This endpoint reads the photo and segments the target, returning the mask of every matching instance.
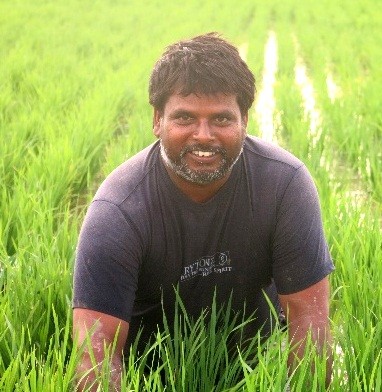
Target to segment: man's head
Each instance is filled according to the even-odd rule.
[[[220,93],[236,95],[242,116],[246,115],[254,100],[255,88],[255,79],[247,65],[241,58],[237,49],[232,45],[221,38],[215,33],[210,33],[187,40],[180,41],[168,47],[162,56],[155,65],[151,75],[149,87],[149,102],[156,109],[162,112],[168,99],[172,94],[176,93],[186,96],[192,93],[207,95],[212,95]]]

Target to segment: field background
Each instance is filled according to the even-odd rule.
[[[281,144],[307,164],[319,189],[325,230],[337,269],[330,277],[332,285],[331,316],[336,349],[332,391],[382,391],[382,121],[381,102],[382,80],[382,8],[379,0],[338,1],[261,1],[253,0],[212,2],[193,0],[183,3],[164,1],[64,1],[0,1],[0,352],[0,391],[66,391],[72,388],[77,353],[71,342],[71,295],[73,260],[78,233],[86,208],[102,179],[116,166],[154,140],[151,131],[152,111],[148,104],[148,78],[153,65],[165,46],[179,39],[210,31],[218,31],[239,47],[257,78],[258,102],[251,112],[248,132]],[[162,385],[157,373],[142,376],[140,365],[132,359],[125,377],[125,390],[209,391],[214,389],[204,364],[215,365],[194,347],[187,351],[182,345],[186,359],[179,358],[182,377],[171,374],[174,358],[166,364],[167,386]],[[242,366],[243,380],[227,377],[214,390],[282,391],[288,383],[285,352],[279,343],[283,338],[281,332],[270,339],[267,353],[259,350],[260,363],[252,366],[243,360],[226,367]],[[290,389],[306,391],[306,382],[311,381],[311,390],[322,390],[322,367],[317,359],[317,373],[310,376],[305,362],[297,382]],[[210,350],[217,349],[209,341],[203,343]]]

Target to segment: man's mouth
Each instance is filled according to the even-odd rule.
[[[200,157],[210,157],[216,154],[216,152],[206,151],[193,150],[192,153],[194,155]]]

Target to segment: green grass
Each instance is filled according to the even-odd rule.
[[[248,43],[247,59],[261,87],[264,49],[270,30],[276,33],[279,60],[275,86],[276,108],[281,120],[277,140],[307,164],[319,188],[325,229],[336,268],[330,279],[332,285],[331,316],[335,345],[343,351],[336,353],[332,391],[382,391],[382,243],[382,117],[380,113],[382,12],[377,0],[322,2],[273,1],[211,2],[193,1],[184,3],[148,1],[144,3],[109,1],[18,1],[0,3],[0,185],[0,391],[67,391],[73,387],[74,371],[79,355],[71,340],[71,294],[73,261],[78,232],[88,203],[103,178],[116,166],[154,140],[152,133],[152,113],[147,101],[148,78],[153,64],[165,46],[176,40],[216,29],[237,45]],[[222,310],[212,309],[213,317],[189,320],[180,307],[174,339],[169,334],[169,330],[159,331],[151,348],[162,367],[147,372],[148,356],[130,355],[124,376],[124,390],[145,391],[284,391],[289,382],[286,365],[288,347],[285,332],[278,330],[263,345],[256,336],[247,350],[243,349],[230,356],[226,344],[233,327]],[[295,82],[294,70],[297,54],[304,62],[315,92],[316,105],[321,115],[322,136],[314,145],[309,130],[309,117],[304,117],[301,92]],[[311,346],[293,378],[292,391],[322,390],[325,373],[322,361]],[[325,83],[329,69],[341,92],[334,102],[329,99]],[[258,134],[258,125],[251,114],[248,132]],[[108,370],[104,369],[101,379],[106,389]],[[313,360],[317,371],[312,375],[308,369]]]

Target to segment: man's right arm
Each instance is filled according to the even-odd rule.
[[[129,327],[129,323],[118,318],[99,312],[82,308],[75,308],[73,311],[73,337],[75,341],[81,349],[81,358],[76,370],[77,376],[77,387],[79,391],[88,390],[91,385],[91,391],[96,391],[99,383],[97,373],[101,370],[107,355],[107,349],[112,347],[115,344],[110,363],[108,364],[110,372],[110,385],[114,388],[109,390],[119,391],[121,386],[122,364],[122,355],[124,346],[127,338]]]

